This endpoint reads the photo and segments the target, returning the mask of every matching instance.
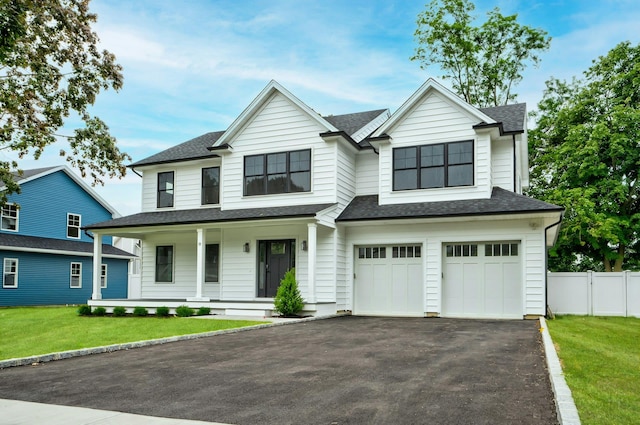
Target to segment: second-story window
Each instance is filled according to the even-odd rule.
[[[1,230],[16,231],[18,230],[18,209],[16,205],[12,204],[5,204],[1,209]]]
[[[173,207],[174,203],[174,171],[168,172],[162,172],[158,173],[157,194],[157,208],[168,207]]]
[[[67,215],[67,238],[80,239],[81,222],[81,216],[77,214],[69,213]]]
[[[248,196],[255,195],[273,194],[299,192],[307,192],[311,190],[311,149],[305,150],[246,156],[244,160],[244,195]]]
[[[473,141],[463,141],[394,149],[393,154],[393,190],[401,190],[435,188],[463,186],[473,186]]]
[[[202,168],[202,179],[201,202],[202,205],[215,204],[219,204],[219,187],[220,167],[210,167],[208,168]]]

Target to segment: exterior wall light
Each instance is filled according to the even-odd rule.
[[[243,252],[248,253],[250,252],[250,246],[249,242],[245,242],[247,243],[244,243],[243,248]]]
[[[308,249],[307,241],[305,240],[303,240],[301,246],[301,247],[303,251],[307,251]]]

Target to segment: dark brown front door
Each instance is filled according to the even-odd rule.
[[[267,241],[259,241],[258,257],[258,266],[259,270],[258,279],[258,297],[275,297],[276,293],[281,281],[288,270],[294,266],[294,260],[295,240],[269,240]]]

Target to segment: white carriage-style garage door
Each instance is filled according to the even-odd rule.
[[[405,316],[415,316],[420,317],[424,316],[423,298],[423,262],[421,245],[408,245],[388,245],[356,247],[355,257],[354,302],[353,313],[357,315]]]
[[[442,316],[449,317],[497,318],[523,318],[522,292],[522,266],[519,242],[488,242],[486,243],[448,243],[443,245],[443,253]]]

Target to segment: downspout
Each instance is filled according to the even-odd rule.
[[[141,179],[143,176],[136,171],[133,167],[129,168],[134,172],[134,174],[138,175]]]
[[[519,193],[517,189],[517,166],[516,161],[517,163],[516,146],[516,141],[515,134],[512,134],[513,150],[512,148],[513,156],[513,192]]]
[[[546,315],[546,311],[550,310],[549,309],[548,302],[548,259],[547,236],[547,231],[551,228],[560,225],[563,219],[564,211],[563,211],[560,216],[559,220],[556,222],[551,224],[544,229],[544,233],[545,253],[546,253],[545,258],[545,274],[544,272],[545,278],[545,317]]]

